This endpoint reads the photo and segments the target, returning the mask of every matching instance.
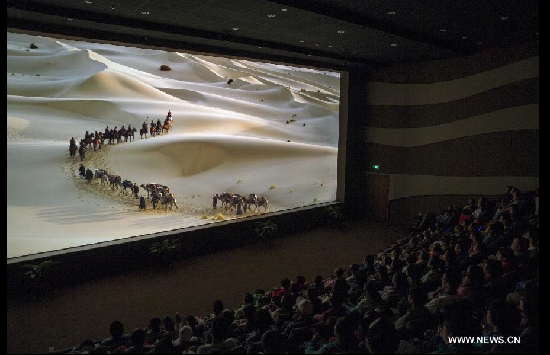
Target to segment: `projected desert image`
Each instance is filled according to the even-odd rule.
[[[336,200],[340,86],[340,73],[225,58],[7,33],[7,258],[200,225]]]

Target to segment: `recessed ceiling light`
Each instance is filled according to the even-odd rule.
[[[113,10],[116,8],[113,4],[111,7],[112,11]]]
[[[394,11],[388,11],[387,14],[390,15],[394,15],[397,13]]]
[[[148,15],[151,13],[148,11],[144,11],[140,13],[143,15]]]
[[[391,47],[397,47],[397,43],[391,43]]]
[[[441,29],[438,31],[442,32],[446,32],[448,30],[444,29]]]
[[[308,53],[308,57],[311,57],[310,53],[309,55]]]
[[[330,45],[327,47],[331,48],[334,46]]]
[[[462,39],[464,40],[468,38],[467,36],[463,36]]]
[[[235,27],[231,29],[234,31],[238,31],[240,29]]]
[[[314,45],[317,47],[319,47],[319,44],[317,43]]]
[[[344,34],[346,32],[343,30],[338,30],[339,35],[340,34]]]
[[[73,18],[69,18],[66,20],[70,21],[73,21]]]
[[[480,41],[481,42],[477,42],[477,45],[481,45],[484,43]]]
[[[298,41],[301,43],[302,43],[306,42],[303,40]]]
[[[92,4],[92,1],[85,0],[84,2],[87,4]]]
[[[277,16],[274,14],[269,14],[267,15],[269,18],[273,18]]]
[[[289,10],[285,8],[284,8],[280,10],[283,12],[287,12]]]
[[[504,21],[509,19],[509,17],[505,16],[501,17],[500,19]]]

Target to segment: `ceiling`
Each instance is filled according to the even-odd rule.
[[[538,42],[539,20],[539,2],[534,0],[319,0],[68,0],[7,0],[7,28],[14,31],[80,38],[101,41],[126,43],[131,45],[183,50],[338,69],[344,69],[356,65],[384,65],[397,62],[408,62],[447,58],[470,54],[487,47],[499,47],[528,42]]]

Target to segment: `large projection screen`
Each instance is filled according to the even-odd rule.
[[[341,73],[244,60],[36,36],[7,32],[7,258],[194,226],[334,201],[337,197],[340,96]],[[94,148],[93,138],[81,161],[79,148],[71,158],[69,146],[72,137],[78,147],[86,135],[129,127],[136,128],[133,140],[109,143],[108,138]],[[178,205],[160,204],[154,210],[146,188],[150,191],[168,188]],[[124,192],[116,183],[116,175],[138,185],[137,199],[130,187]],[[151,137],[150,126],[158,122],[170,124],[169,130]],[[95,176],[89,181],[78,173],[81,164]],[[231,196],[217,200],[217,209],[213,207],[213,194]],[[140,138],[140,130],[145,122],[148,136]],[[231,210],[221,206],[223,200],[236,205]],[[243,196],[247,199],[239,204],[233,195]],[[140,196],[145,200],[145,210],[140,209]],[[102,181],[101,170],[107,173]]]

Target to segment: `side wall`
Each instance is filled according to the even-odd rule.
[[[390,175],[389,214],[392,222],[408,223],[417,212],[436,211],[450,203],[465,204],[468,197],[502,194],[506,185],[513,185],[525,191],[533,190],[539,183],[539,43],[524,45],[516,48],[488,50],[469,57],[410,64],[396,65],[356,77],[360,82],[350,77],[350,97],[361,96],[361,100],[350,108],[350,121],[354,120],[356,128],[361,128],[362,152],[358,154],[364,173],[358,175],[377,173]],[[361,180],[353,193],[361,195]],[[348,141],[354,134],[350,123]],[[380,170],[373,170],[372,164],[379,164]],[[354,96],[352,89],[360,90]],[[348,181],[353,177],[345,176]]]

